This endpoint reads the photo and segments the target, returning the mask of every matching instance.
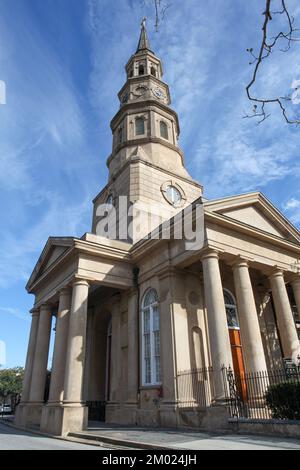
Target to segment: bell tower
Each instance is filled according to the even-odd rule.
[[[177,113],[170,107],[171,99],[168,85],[163,80],[163,69],[161,61],[151,49],[144,18],[142,22],[140,36],[136,51],[130,58],[125,67],[127,80],[118,94],[120,108],[110,123],[113,137],[112,152],[107,161],[109,172],[108,184],[98,195],[94,200],[93,232],[95,232],[97,206],[106,202],[114,205],[118,211],[118,196],[127,196],[129,204],[140,202],[146,204],[155,204],[164,206],[165,215],[163,219],[167,219],[202,195],[202,186],[191,178],[184,165],[184,155],[178,144],[180,129]]]

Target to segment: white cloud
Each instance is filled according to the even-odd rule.
[[[298,199],[294,197],[292,197],[283,205],[283,209],[286,213],[287,215],[294,224],[300,224],[300,199]]]
[[[13,316],[24,321],[25,321],[29,322],[30,320],[28,313],[24,313],[19,309],[15,308],[3,307],[0,306],[0,311]]]
[[[66,206],[61,198],[57,194],[53,193],[48,203],[45,207],[44,215],[36,223],[31,226],[16,228],[15,233],[3,233],[0,251],[0,287],[9,287],[12,283],[20,280],[26,282],[30,275],[41,251],[49,236],[80,236],[90,228],[89,219],[90,219],[89,202],[87,197],[80,203]]]

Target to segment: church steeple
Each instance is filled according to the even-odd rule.
[[[171,101],[168,84],[163,81],[163,71],[161,61],[150,48],[150,43],[147,33],[144,19],[143,18],[137,50],[130,58],[125,67],[126,73],[126,80],[118,95],[120,102],[120,108],[111,121],[111,128],[113,136],[112,151],[106,162],[109,169],[109,180],[106,187],[95,200],[95,206],[104,200],[115,201],[121,196],[127,196],[129,203],[142,202],[149,204],[162,204],[166,213],[170,215],[199,197],[202,193],[202,187],[192,179],[185,167],[183,153],[178,144],[178,138],[180,132],[178,114],[170,107]],[[169,194],[176,195],[176,200]]]
[[[146,18],[143,18],[141,25],[141,31],[139,40],[136,52],[137,53],[146,49],[150,51],[151,51],[150,46],[150,42],[148,38],[148,36],[146,28]]]

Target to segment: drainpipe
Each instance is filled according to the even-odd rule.
[[[137,320],[138,339],[137,348],[138,352],[137,363],[137,370],[138,374],[137,385],[137,392],[138,406],[140,406],[140,381],[141,383],[140,376],[140,297],[139,276],[139,271],[140,271],[138,267],[134,267],[133,270],[133,281],[134,287],[137,291],[137,312],[136,310]]]

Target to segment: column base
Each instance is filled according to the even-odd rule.
[[[25,403],[20,403],[17,407],[16,413],[14,421],[16,425],[24,427],[39,427],[40,423],[43,405],[43,402],[23,402]]]
[[[25,426],[25,418],[24,418],[26,407],[26,403],[19,403],[16,407],[15,411],[14,424],[18,426]]]
[[[81,431],[87,428],[88,422],[88,407],[80,404],[77,405],[73,404],[72,405],[53,403],[49,403],[43,407],[41,419],[41,431],[51,434],[59,436],[67,435],[70,431]]]
[[[129,400],[125,402],[124,407],[122,411],[123,418],[124,420],[124,424],[126,424],[137,425],[138,423],[137,408],[138,410],[138,402],[133,400]]]
[[[113,424],[114,423],[120,423],[122,413],[120,413],[120,405],[118,402],[110,401],[106,403],[105,414],[105,422]]]

